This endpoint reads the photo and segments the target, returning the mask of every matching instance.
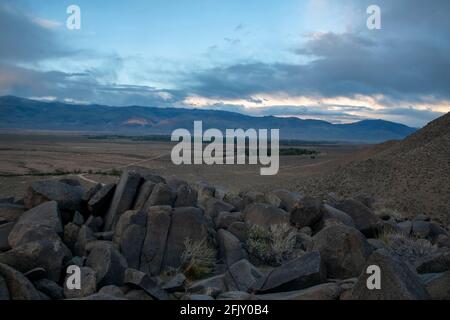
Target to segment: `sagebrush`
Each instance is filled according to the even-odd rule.
[[[206,240],[198,241],[194,241],[190,238],[186,238],[184,242],[184,249],[183,253],[181,257],[181,262],[180,271],[184,273],[187,278],[193,280],[202,278],[212,274],[214,266],[216,259],[216,251]]]
[[[267,229],[256,225],[253,226],[249,229],[247,243],[247,248],[250,254],[265,264],[272,265],[278,265],[287,260],[293,258],[296,254],[295,245],[296,247],[296,237],[297,231],[287,224],[277,224],[279,225],[274,225]]]

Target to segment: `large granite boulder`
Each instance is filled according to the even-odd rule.
[[[24,213],[17,222],[10,233],[8,239],[9,245],[13,248],[21,244],[32,241],[54,239],[63,234],[63,228],[57,204],[55,201],[49,201],[41,204]]]
[[[421,281],[419,277],[406,263],[392,255],[383,248],[372,253],[367,262],[352,291],[352,298],[359,300],[416,300],[429,299],[430,297]],[[376,266],[380,268],[381,273],[380,282],[381,286],[380,289],[369,289],[367,284],[371,273],[367,273],[369,266]]]
[[[124,281],[124,274],[127,267],[127,261],[113,245],[105,243],[99,243],[93,247],[93,248],[90,252],[86,262],[86,266],[91,268],[96,272],[97,286],[102,287],[108,285],[122,285]]]
[[[0,262],[8,265],[23,273],[25,273],[35,268],[42,268],[46,270],[50,280],[59,281],[64,264],[72,258],[72,255],[70,251],[61,241],[41,240],[42,241],[28,242],[16,247],[11,250],[0,254]]]
[[[115,225],[122,214],[126,211],[131,209],[134,203],[136,195],[142,182],[142,178],[140,174],[132,170],[128,170],[123,173],[117,186],[111,203],[108,211],[105,217],[105,222],[104,231],[110,231],[115,229]]]
[[[355,228],[362,232],[365,236],[370,237],[376,236],[379,229],[380,219],[375,215],[373,211],[360,202],[356,200],[352,199],[346,199],[348,200],[343,200],[336,203],[332,206],[344,212],[352,218],[355,224]]]
[[[25,206],[29,209],[33,208],[43,203],[50,201],[56,201],[58,205],[59,209],[66,211],[81,211],[84,193],[84,189],[78,185],[74,185],[55,180],[47,180],[43,181],[37,181],[32,183],[28,188],[24,198]]]
[[[341,279],[359,276],[366,262],[372,251],[371,247],[362,233],[355,229],[344,225],[333,225],[322,230],[313,237],[313,243],[312,250],[319,251],[326,266],[328,277]]]
[[[265,276],[261,278],[255,286],[255,290],[259,293],[272,293],[299,290],[310,287],[324,282],[326,278],[325,266],[324,265],[319,252],[309,252],[300,257],[286,263],[279,267],[274,269]]]

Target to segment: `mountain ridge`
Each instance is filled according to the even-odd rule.
[[[307,119],[302,119],[294,117],[285,118],[270,116],[256,117],[234,112],[218,110],[177,108],[169,108],[134,106],[114,107],[95,104],[86,105],[82,104],[72,104],[57,102],[45,102],[12,96],[2,96],[0,100],[0,129],[11,129],[90,132],[109,132],[140,135],[153,134],[169,134],[174,130],[180,128],[192,129],[193,121],[202,120],[204,125],[204,129],[213,128],[224,130],[228,128],[247,128],[263,129],[280,128],[281,139],[318,140],[360,142],[379,142],[402,139],[416,131],[416,129],[397,123],[376,119],[370,119],[348,124],[333,124],[323,120]]]

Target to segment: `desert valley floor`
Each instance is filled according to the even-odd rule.
[[[283,187],[300,183],[303,179],[307,179],[334,169],[344,161],[349,161],[348,156],[368,146],[349,144],[342,145],[334,144],[307,145],[294,147],[314,150],[320,152],[314,159],[307,155],[299,156],[281,156],[280,161],[280,170],[276,176],[259,176],[260,165],[218,165],[214,166],[200,165],[185,165],[177,166],[172,164],[170,154],[173,144],[168,142],[146,141],[135,141],[120,139],[92,139],[85,135],[36,133],[22,134],[15,134],[3,133],[0,137],[0,195],[22,197],[30,182],[50,178],[52,173],[59,173],[53,176],[61,179],[60,173],[66,172],[68,176],[77,178],[87,186],[92,186],[93,181],[105,183],[117,180],[116,176],[96,174],[100,172],[109,172],[114,169],[121,171],[128,166],[140,166],[152,169],[157,174],[168,176],[174,175],[191,182],[202,180],[228,188],[233,191],[243,191],[251,189],[265,190],[276,187]]]

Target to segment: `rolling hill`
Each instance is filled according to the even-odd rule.
[[[339,167],[310,184],[304,183],[297,185],[297,190],[307,191],[336,192],[346,196],[355,196],[359,194],[364,194],[374,198],[380,207],[397,210],[405,216],[413,216],[421,214],[425,214],[450,225],[450,112],[427,125],[402,141],[391,141],[373,147],[358,154],[354,155]]]

